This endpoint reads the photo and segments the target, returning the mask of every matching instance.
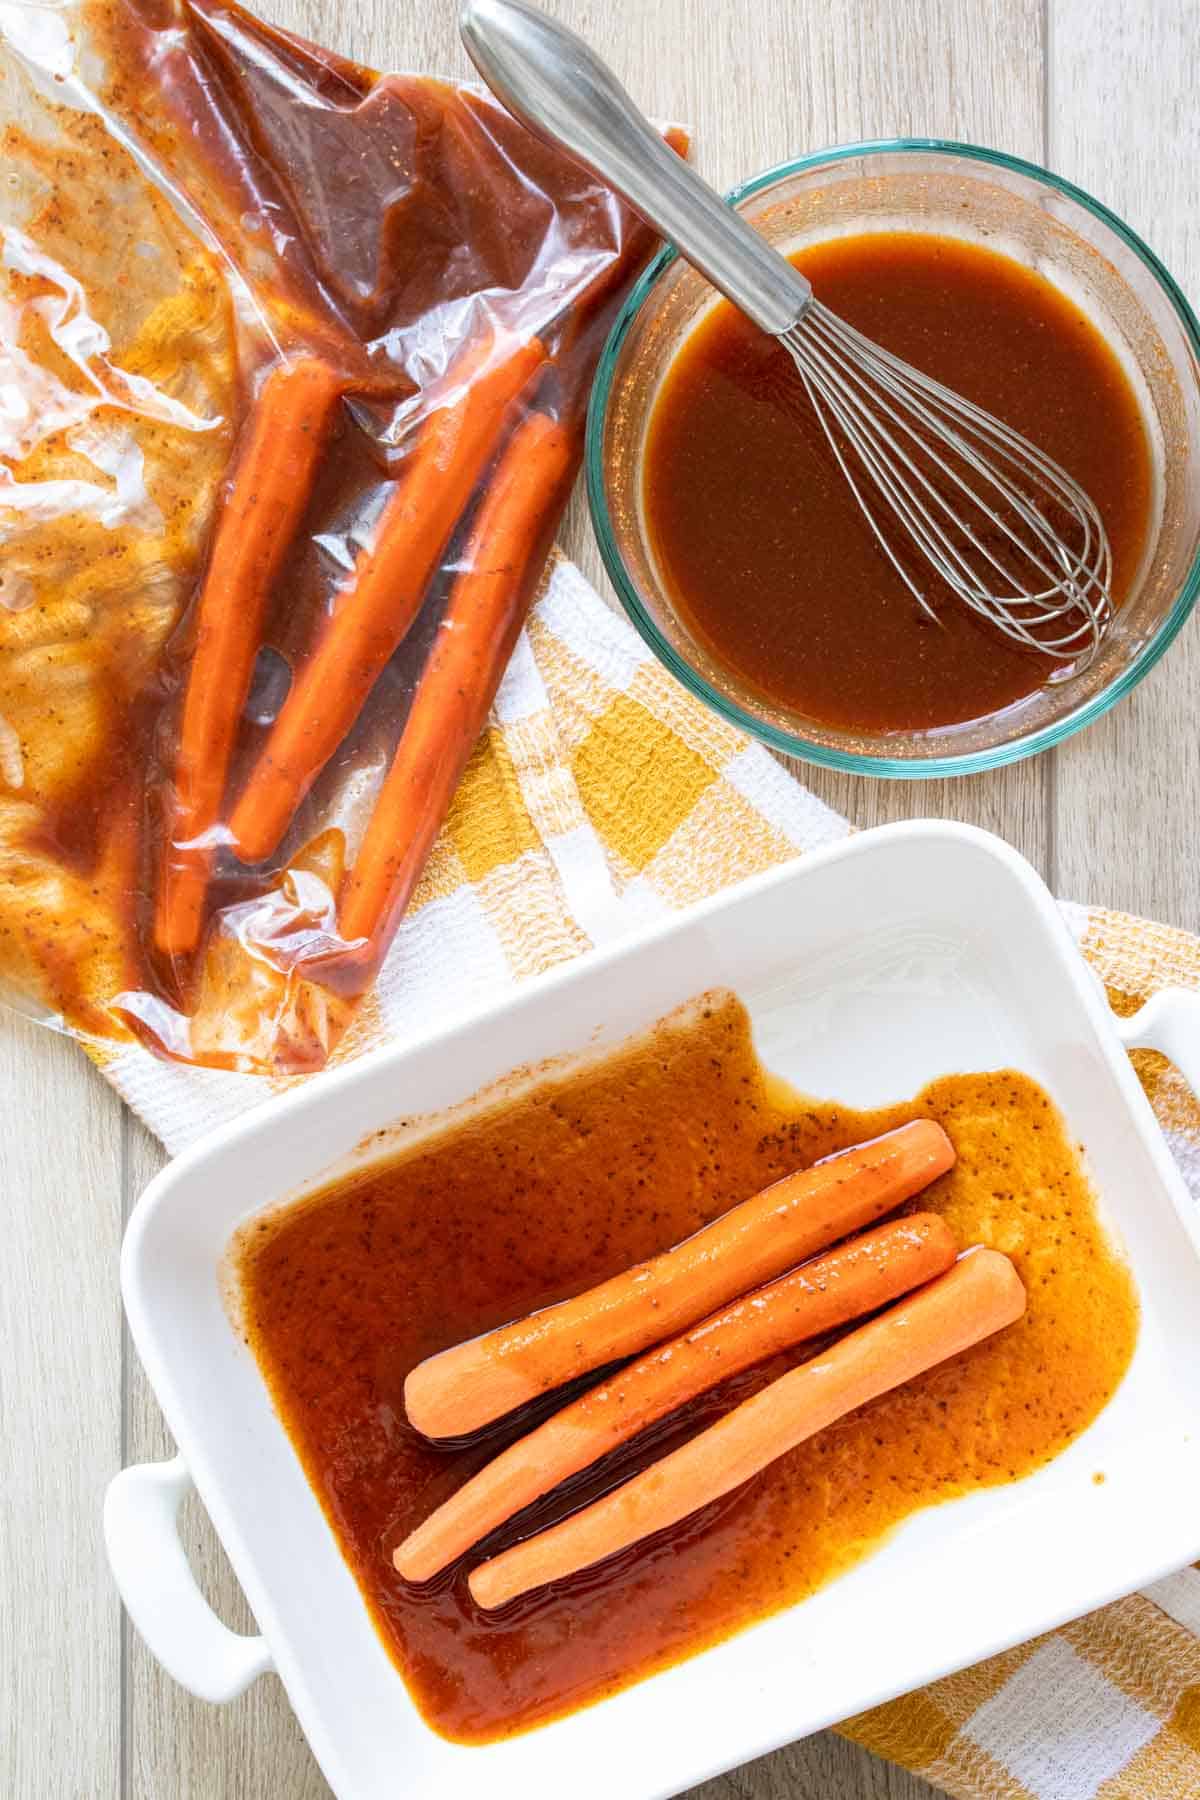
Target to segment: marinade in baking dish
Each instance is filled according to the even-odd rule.
[[[772,1077],[756,1058],[746,1011],[731,993],[711,993],[601,1060],[527,1079],[350,1179],[248,1222],[235,1242],[232,1263],[240,1324],[382,1639],[428,1724],[451,1739],[476,1744],[514,1733],[593,1701],[809,1594],[867,1553],[917,1508],[1030,1473],[1075,1438],[1111,1398],[1133,1354],[1139,1314],[1131,1275],[1104,1234],[1078,1152],[1050,1100],[1032,1079],[1012,1071],[947,1076],[901,1104],[866,1113],[796,1095]],[[471,1602],[465,1575],[481,1558],[590,1500],[808,1354],[812,1343],[726,1382],[524,1514],[432,1583],[410,1587],[392,1570],[392,1552],[409,1531],[525,1426],[527,1418],[462,1447],[433,1448],[405,1423],[402,1394],[405,1373],[430,1353],[583,1288],[675,1242],[772,1180],[920,1114],[940,1121],[956,1145],[957,1165],[909,1206],[943,1213],[961,1244],[986,1243],[1011,1255],[1028,1291],[1028,1312],[1016,1326],[832,1426],[675,1530],[491,1615]]]

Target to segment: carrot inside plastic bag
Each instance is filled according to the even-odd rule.
[[[320,1066],[350,1023],[408,907],[422,905],[421,875],[537,584],[580,457],[588,388],[611,319],[655,242],[613,196],[476,92],[421,76],[379,75],[207,0],[117,0],[117,4],[4,8],[0,108],[9,184],[0,202],[0,394],[0,991],[39,1016],[92,1038],[136,1038],[183,1061],[283,1073]]]

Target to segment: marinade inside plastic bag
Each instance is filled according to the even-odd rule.
[[[13,3],[0,10],[5,181],[0,208],[0,989],[35,1015],[91,1038],[137,1038],[164,1055],[217,1066],[289,1073],[321,1065],[338,1042],[388,950],[398,910],[363,940],[342,936],[338,906],[423,672],[493,471],[486,469],[428,584],[415,622],[376,680],[364,680],[356,719],[297,806],[276,852],[243,862],[227,819],[261,759],[289,690],[327,627],[436,408],[447,404],[474,345],[540,343],[544,351],[513,415],[542,414],[568,432],[574,471],[594,363],[622,295],[654,247],[651,235],[600,184],[530,136],[485,95],[422,75],[381,75],[268,27],[233,5],[112,0],[57,9]],[[202,933],[194,953],[164,953],[154,922],[166,863],[180,848],[176,780],[181,710],[204,619],[198,603],[221,509],[231,504],[239,455],[273,369],[315,357],[345,384],[302,514],[271,587],[218,814],[202,839],[209,864]],[[567,489],[549,500],[514,596],[515,619],[530,602]]]

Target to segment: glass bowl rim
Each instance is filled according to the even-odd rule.
[[[651,617],[627,571],[617,545],[604,487],[603,435],[617,359],[628,332],[662,275],[679,258],[676,249],[665,245],[643,273],[622,306],[601,353],[588,410],[585,453],[586,488],[591,519],[605,568],[629,619],[660,661],[688,690],[732,724],[773,749],[811,763],[849,773],[913,780],[980,773],[1041,753],[1097,721],[1152,670],[1174,640],[1200,597],[1200,550],[1195,554],[1171,609],[1136,657],[1099,693],[1050,725],[990,749],[927,757],[901,758],[842,750],[817,743],[758,718],[713,685],[679,654]],[[800,172],[861,156],[891,153],[937,153],[1013,171],[1069,197],[1108,227],[1141,261],[1170,303],[1195,356],[1200,363],[1200,323],[1175,279],[1148,245],[1113,211],[1076,184],[1027,159],[969,143],[925,137],[898,137],[863,141],[821,149],[781,163],[731,188],[724,198],[731,207]]]

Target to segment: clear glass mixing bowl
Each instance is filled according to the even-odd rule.
[[[909,778],[976,772],[1037,753],[1096,720],[1149,671],[1179,631],[1200,592],[1200,325],[1174,280],[1146,245],[1107,208],[1070,183],[1030,163],[978,147],[906,138],[827,150],[780,166],[734,190],[728,198],[770,240],[789,251],[833,236],[884,230],[922,230],[984,243],[1031,266],[1070,295],[1103,333],[1122,361],[1140,400],[1155,467],[1153,514],[1141,570],[1100,652],[1085,674],[1043,689],[985,718],[932,730],[874,733],[835,728],[762,699],[696,641],[658,575],[647,539],[641,497],[645,432],[661,380],[690,329],[714,299],[712,289],[671,251],[661,253],[632,292],[610,335],[599,367],[588,421],[587,482],[593,522],[608,572],[636,628],[672,673],[715,710],[778,750],[850,772]]]

